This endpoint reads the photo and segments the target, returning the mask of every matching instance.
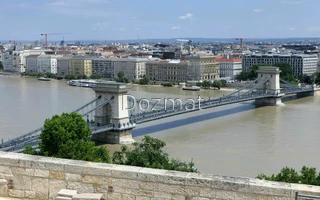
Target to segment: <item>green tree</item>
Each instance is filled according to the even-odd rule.
[[[23,151],[24,154],[35,155],[37,154],[35,150],[30,146],[26,146],[24,150]]]
[[[217,88],[219,91],[221,86],[222,85],[220,81],[214,81],[211,85],[211,87]]]
[[[95,147],[94,143],[90,141],[91,131],[86,121],[82,117],[82,116],[74,112],[69,114],[64,112],[61,116],[57,115],[54,116],[50,119],[45,120],[44,127],[40,136],[41,142],[39,145],[40,155],[54,157],[88,161],[101,162],[110,162],[109,152],[105,149],[101,147],[99,148]]]
[[[76,76],[72,74],[68,74],[63,77],[67,80],[71,80],[76,79]]]
[[[88,76],[84,74],[82,75],[77,76],[77,79],[88,79]]]
[[[44,74],[46,75],[45,76],[48,78],[57,78],[57,76],[55,74],[48,72]]]
[[[210,88],[211,84],[210,81],[204,80],[202,83],[202,87],[206,88],[204,89]]]
[[[119,77],[115,78],[116,81],[119,82],[129,83],[129,79],[125,76],[124,72],[120,71],[117,76]]]
[[[100,75],[96,74],[92,74],[90,77],[90,79],[100,79],[102,77]]]
[[[144,85],[148,85],[148,84],[150,81],[149,77],[148,77],[144,75],[142,79],[139,80],[139,84]]]
[[[223,79],[219,81],[221,83],[221,87],[226,87],[227,81]]]
[[[2,61],[0,61],[0,71],[2,71],[4,69]]]
[[[287,81],[292,82],[296,82],[296,78],[294,77],[292,67],[287,63],[278,63],[274,66],[279,67],[280,71],[281,69],[280,78],[281,78]]]
[[[133,144],[133,150],[128,149],[128,147],[124,146],[121,147],[121,151],[116,151],[113,155],[112,160],[114,164],[128,165],[144,167],[161,169],[174,170],[180,171],[193,172],[198,171],[194,168],[194,164],[192,161],[189,163],[182,162],[178,160],[172,159],[170,161],[168,154],[162,149],[166,146],[165,142],[158,139],[153,138],[149,136],[145,136],[141,143],[137,143],[137,142]]]

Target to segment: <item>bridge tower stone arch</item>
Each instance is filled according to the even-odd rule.
[[[118,144],[127,144],[135,142],[132,138],[132,130],[136,125],[132,122],[131,122],[129,118],[129,114],[127,98],[127,91],[126,84],[122,83],[115,82],[101,81],[96,84],[96,87],[92,88],[95,92],[96,97],[101,96],[96,102],[96,106],[100,105],[107,100],[110,99],[112,100],[95,111],[95,124],[98,128],[102,128],[105,126],[110,126],[114,129],[92,135],[92,140],[103,143]]]
[[[257,92],[265,94],[269,94],[272,96],[270,97],[258,98],[255,100],[255,104],[259,106],[270,106],[283,105],[281,98],[284,94],[281,93],[280,82],[280,75],[281,71],[278,67],[270,66],[260,66],[258,72],[257,70],[258,76],[258,84],[265,82],[261,87],[257,89]]]

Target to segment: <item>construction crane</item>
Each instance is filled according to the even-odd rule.
[[[48,35],[60,35],[71,34],[69,33],[43,33],[40,35],[45,37],[46,50],[47,48],[48,50],[48,40],[47,39]]]

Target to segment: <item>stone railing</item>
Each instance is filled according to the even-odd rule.
[[[164,200],[168,199],[185,200],[247,200],[251,199],[272,200],[293,200],[296,192],[313,195],[320,195],[320,187],[314,186],[271,182],[257,179],[217,176],[193,173],[187,173],[126,166],[59,159],[4,152],[0,152],[0,196],[6,197],[7,196],[22,199],[54,199],[61,189],[71,189],[76,190],[80,193],[103,193],[103,199],[142,200]]]

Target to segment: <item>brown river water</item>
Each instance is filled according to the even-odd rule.
[[[319,152],[320,142],[320,96],[284,101],[285,106],[255,108],[252,102],[246,102],[208,109],[141,124],[133,131],[134,140],[140,141],[147,134],[167,142],[166,152],[172,157],[187,161],[193,159],[197,168],[202,172],[218,175],[239,176],[246,176],[253,177],[262,172],[266,174],[277,173],[283,166],[289,166],[300,170],[303,165],[315,167],[320,171],[320,156]],[[67,82],[54,80],[46,82],[30,78],[0,76],[0,138],[7,139],[16,137],[42,126],[45,119],[57,114],[74,110],[93,99],[94,95],[93,89],[67,86]],[[136,86],[128,85],[129,93],[138,98],[192,98],[196,99],[199,95],[203,98],[214,98],[231,92],[213,90],[193,91],[184,91],[178,88],[170,88],[151,86]]]

